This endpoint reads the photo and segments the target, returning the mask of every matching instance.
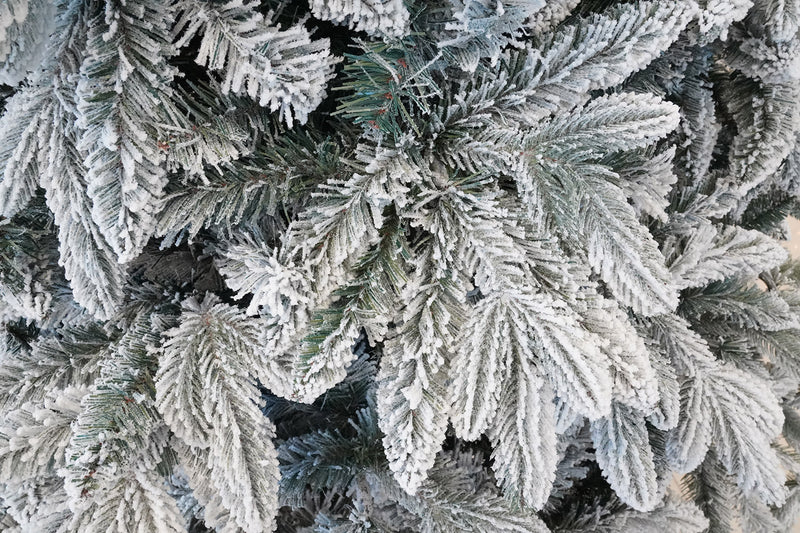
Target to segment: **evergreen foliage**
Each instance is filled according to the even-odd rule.
[[[800,0],[308,0],[8,0],[0,5],[0,514],[0,530],[17,532],[472,532],[787,531],[800,517],[800,269],[784,250],[785,216],[800,213]],[[681,475],[682,496],[669,487]]]

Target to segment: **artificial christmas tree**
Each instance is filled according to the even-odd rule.
[[[0,362],[0,522],[6,531],[485,532],[604,531],[786,531],[800,514],[800,268],[781,247],[786,215],[800,212],[800,2],[793,0],[509,0],[263,0],[9,0],[0,7],[0,78],[4,110],[0,123],[0,293],[3,325]],[[683,497],[667,487],[682,474]]]

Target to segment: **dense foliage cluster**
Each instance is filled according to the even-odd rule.
[[[443,532],[786,531],[800,514],[800,270],[781,247],[787,215],[800,212],[800,1],[796,0],[72,0],[7,0],[0,5],[0,419],[0,530],[24,532]],[[683,494],[668,488],[681,475]]]

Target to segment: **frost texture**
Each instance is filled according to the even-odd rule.
[[[409,13],[401,0],[311,0],[310,7],[312,14],[317,18],[345,25],[354,30],[367,32],[371,35],[383,36],[388,38],[401,37],[408,32]]]
[[[669,267],[676,280],[676,285],[681,288],[702,286],[712,281],[720,281],[732,274],[750,272],[754,275],[778,266],[787,259],[788,254],[777,242],[760,232],[730,226],[717,228],[705,224],[699,226],[686,243],[686,248],[678,260]]]
[[[54,28],[55,14],[54,3],[49,0],[9,0],[0,7],[0,83],[11,85],[16,85],[32,73],[45,56],[47,39]]]
[[[800,213],[800,3],[796,0],[432,0],[264,0],[8,0],[0,6],[0,527],[9,531],[272,531],[453,533],[579,531],[627,532],[782,531],[797,521],[800,436],[800,268],[783,249],[787,215]],[[681,474],[683,501],[667,486]]]
[[[4,163],[2,180],[0,184],[0,212],[7,217],[11,217],[24,208],[34,195],[38,182],[37,169],[39,145],[45,142],[45,138],[41,138],[40,130],[45,126],[42,115],[49,111],[45,105],[42,90],[17,93],[6,104],[6,111],[0,120],[0,154]]]
[[[596,15],[542,37],[530,53],[535,62],[525,74],[532,89],[523,96],[534,107],[529,116],[531,122],[558,110],[568,110],[586,101],[588,92],[618,84],[630,74],[644,67],[672,43],[689,21],[696,8],[695,3],[681,1],[669,6],[652,2],[640,2],[617,6],[607,14]],[[572,47],[575,42],[580,43],[577,49]]]
[[[167,7],[157,2],[147,2],[137,6],[124,2],[109,2],[103,13],[89,28],[87,39],[87,54],[83,61],[77,89],[77,122],[81,131],[78,148],[87,154],[84,163],[88,170],[88,193],[92,201],[92,218],[122,263],[128,262],[140,252],[154,230],[156,201],[162,196],[167,174],[162,166],[164,155],[156,144],[159,135],[156,125],[163,121],[163,103],[169,96],[168,86],[174,73],[165,60],[171,46],[166,24],[169,14]]]
[[[213,71],[222,71],[221,91],[245,95],[276,112],[291,126],[294,120],[305,124],[309,112],[316,108],[325,96],[325,87],[332,74],[333,59],[329,54],[327,40],[312,40],[308,31],[300,24],[284,30],[271,25],[256,9],[256,3],[234,0],[218,6],[208,2],[181,2],[182,15],[173,31],[178,35],[177,46],[185,46],[200,32],[202,36],[195,61]]]
[[[597,461],[609,482],[619,497],[626,503],[635,509],[642,511],[648,511],[654,508],[659,499],[653,453],[648,442],[648,435],[643,416],[632,409],[615,404],[609,417],[592,422],[592,437],[596,450]]]
[[[200,303],[193,299],[185,301],[179,327],[166,332],[160,369],[156,379],[156,405],[173,433],[186,446],[180,458],[188,472],[189,482],[203,504],[210,493],[219,492],[222,505],[231,512],[232,519],[244,530],[250,532],[274,530],[274,516],[277,510],[276,494],[278,481],[276,452],[269,442],[274,435],[274,426],[257,408],[257,390],[248,374],[262,365],[254,350],[257,338],[236,309],[221,303],[211,294]],[[250,392],[245,398],[238,395],[241,389]]]

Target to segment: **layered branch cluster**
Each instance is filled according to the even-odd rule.
[[[800,6],[797,0],[606,0],[311,0],[305,8],[289,1],[11,0],[0,7],[0,82],[7,84],[0,121],[0,407],[0,525],[8,531],[433,532],[662,531],[787,531],[800,512],[800,268],[781,247],[787,215],[800,213]],[[683,497],[668,489],[676,473],[683,476]]]

